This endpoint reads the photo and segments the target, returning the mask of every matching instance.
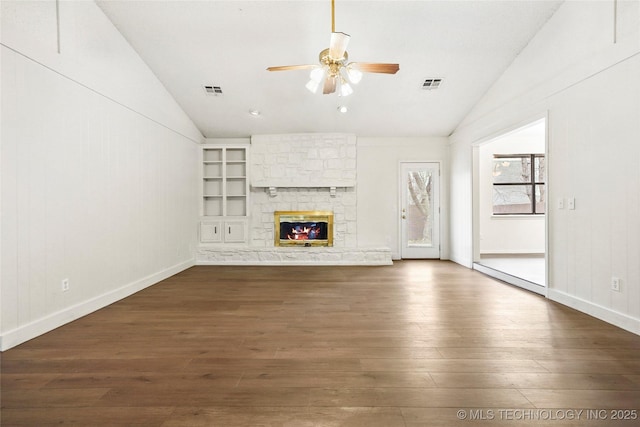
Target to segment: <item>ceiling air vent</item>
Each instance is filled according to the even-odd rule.
[[[425,80],[422,86],[423,91],[424,90],[434,90],[439,88],[441,84],[442,80],[441,78],[430,78]]]
[[[203,87],[205,91],[205,93],[209,96],[220,96],[223,94],[222,90],[220,86],[204,85]]]

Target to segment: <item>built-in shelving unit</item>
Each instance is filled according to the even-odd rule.
[[[244,146],[224,146],[207,144],[202,147],[202,201],[201,214],[202,218],[200,229],[201,242],[208,243],[241,243],[247,241],[247,229],[249,182],[247,175],[248,147]]]
[[[223,216],[223,188],[224,180],[223,171],[224,167],[223,158],[224,148],[203,148],[202,162],[203,166],[203,189],[202,193],[203,197],[203,216]]]

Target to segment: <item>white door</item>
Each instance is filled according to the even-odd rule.
[[[401,177],[400,181],[401,189],[401,210],[400,214],[402,242],[401,251],[401,258],[405,259],[428,258],[440,258],[439,189],[439,163],[431,162],[401,162]]]

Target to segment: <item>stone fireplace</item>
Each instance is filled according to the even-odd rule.
[[[200,249],[197,260],[202,264],[345,265],[391,265],[391,255],[389,248],[359,248],[357,238],[357,148],[355,136],[346,134],[287,134],[283,135],[256,135],[251,138],[249,173],[251,189],[249,200],[249,240],[246,246],[226,246],[220,249]],[[290,223],[284,231],[274,222],[277,217],[279,224],[284,215],[292,215],[294,211],[331,213],[331,226],[327,221],[327,239],[294,238]],[[299,223],[301,233],[317,222],[317,218],[300,219],[296,217],[290,217],[284,222]]]
[[[328,211],[333,213],[333,248],[357,247],[356,137],[352,135],[342,134],[291,134],[289,135],[260,135],[252,137],[250,174],[251,178],[251,246],[260,247],[268,247],[283,246],[275,244],[279,237],[274,228],[274,214],[278,211]]]

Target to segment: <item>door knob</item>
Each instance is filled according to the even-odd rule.
[[[406,219],[406,215],[402,215],[402,219]]]

